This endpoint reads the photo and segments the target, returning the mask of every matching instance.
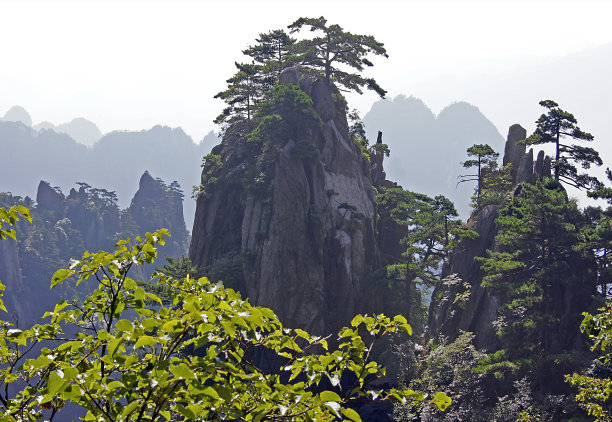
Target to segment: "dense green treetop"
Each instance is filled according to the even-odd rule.
[[[256,104],[260,101],[263,95],[263,91],[258,67],[253,64],[244,64],[235,62],[235,65],[238,70],[233,76],[226,81],[229,84],[227,89],[216,94],[214,98],[219,98],[226,102],[228,106],[223,111],[214,121],[216,124],[231,123],[230,118],[245,118],[249,126],[254,113]]]
[[[225,125],[234,123],[241,119],[247,120],[248,132],[254,128],[251,122],[259,105],[265,98],[266,93],[278,82],[282,70],[293,65],[298,65],[305,72],[321,78],[329,85],[335,84],[340,89],[362,93],[364,88],[373,90],[384,98],[385,92],[374,79],[365,77],[360,73],[366,68],[374,65],[368,58],[369,55],[380,55],[388,58],[384,45],[371,36],[354,34],[343,30],[339,25],[327,23],[326,18],[300,18],[288,27],[292,33],[300,32],[304,27],[309,28],[311,33],[322,33],[321,36],[306,37],[298,41],[281,29],[260,34],[255,43],[242,51],[250,60],[246,63],[235,63],[237,71],[227,82],[227,88],[214,96],[226,102],[227,106],[219,116],[215,119],[215,123]]]
[[[289,26],[293,34],[307,26],[311,32],[318,32],[322,35],[297,41],[295,49],[301,65],[321,71],[325,80],[329,85],[333,82],[350,91],[361,93],[363,88],[371,89],[384,98],[386,91],[380,87],[374,79],[363,77],[360,73],[366,66],[370,67],[374,64],[366,57],[370,54],[388,57],[383,44],[370,35],[359,35],[344,31],[342,27],[336,24],[329,24],[324,17],[314,18],[305,18],[301,17]],[[353,73],[348,70],[344,70],[339,66],[359,72]]]

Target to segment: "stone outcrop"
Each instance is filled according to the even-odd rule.
[[[161,181],[154,178],[146,170],[139,180],[139,188],[126,212],[131,216],[141,232],[152,232],[162,228],[167,228],[171,235],[166,241],[165,245],[159,247],[159,256],[167,255],[175,257],[183,255],[188,248],[189,240],[183,216],[183,205],[182,196]]]
[[[65,197],[62,193],[57,191],[51,187],[49,183],[45,181],[42,181],[39,183],[36,200],[39,207],[56,212],[61,212],[64,205],[64,201]]]
[[[344,105],[336,100],[331,89],[321,81],[307,78],[299,80],[299,86],[313,100],[313,110],[323,123],[320,127],[307,128],[300,138],[273,139],[269,142],[278,145],[278,154],[270,165],[273,170],[267,173],[248,155],[240,156],[239,141],[225,141],[212,150],[224,164],[214,173],[216,185],[209,184],[197,200],[197,207],[189,255],[193,263],[204,269],[209,276],[239,290],[255,304],[272,308],[287,326],[303,328],[319,334],[328,333],[349,322],[352,317],[369,306],[367,279],[380,260],[376,241],[376,197],[373,189],[369,163],[349,136]],[[299,77],[297,70],[292,68],[283,72],[280,82],[295,83]],[[259,149],[253,153],[262,157],[263,151]],[[262,185],[257,182],[263,179],[268,180]]]
[[[518,142],[526,138],[526,130],[518,124],[514,124],[509,129],[503,160],[503,165],[512,164],[512,175],[514,180],[516,180],[518,168],[526,150],[526,146],[523,144],[518,144]]]
[[[520,161],[515,181],[517,183],[527,182],[530,183],[534,181],[534,176],[533,149],[530,149],[527,153],[523,155]]]
[[[490,350],[495,350],[498,341],[492,323],[497,317],[497,311],[500,303],[499,298],[488,294],[487,289],[480,285],[484,274],[479,263],[473,259],[478,256],[486,256],[487,249],[494,249],[495,237],[497,230],[495,222],[500,207],[496,205],[487,205],[468,221],[467,226],[478,233],[478,238],[463,240],[458,248],[452,254],[450,261],[445,264],[442,273],[443,285],[434,290],[430,307],[428,329],[428,337],[444,336],[453,339],[462,331],[475,332],[475,343],[478,348],[484,348]],[[462,306],[458,306],[456,299],[465,292],[464,282],[468,282],[470,291],[467,301]]]

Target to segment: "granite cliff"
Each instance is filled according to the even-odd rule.
[[[376,236],[377,206],[370,161],[349,134],[344,100],[339,93],[317,79],[301,77],[295,68],[288,68],[281,75],[280,86],[298,87],[308,97],[304,102],[309,104],[305,111],[314,123],[284,136],[272,136],[265,143],[233,138],[231,128],[227,130],[223,142],[214,149],[206,162],[216,161],[217,165],[204,164],[202,190],[198,198],[189,256],[191,260],[213,278],[241,291],[256,304],[272,308],[287,326],[303,328],[319,334],[328,333],[349,322],[354,315],[370,308],[368,277],[381,261]]]

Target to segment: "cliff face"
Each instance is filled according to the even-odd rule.
[[[16,326],[21,327],[28,323],[27,317],[30,313],[30,304],[25,295],[21,268],[17,242],[8,238],[0,241],[0,281],[5,285],[6,289],[3,298],[4,303],[9,313],[8,320],[16,324]]]
[[[307,129],[293,138],[274,139],[280,151],[271,165],[273,169],[265,192],[252,192],[242,184],[226,182],[222,187],[203,192],[198,199],[189,256],[192,261],[229,285],[240,290],[256,304],[272,308],[286,325],[303,328],[319,334],[329,332],[348,322],[354,315],[367,307],[367,277],[380,261],[375,237],[376,203],[368,161],[349,136],[344,106],[337,101],[324,83],[310,79],[299,80],[298,72],[292,69],[284,72],[281,82],[298,84],[302,90],[312,98],[314,110],[322,122],[321,126]],[[223,164],[215,175],[218,180],[229,180],[235,174],[252,165],[248,157],[236,160],[236,146],[226,141],[213,149]],[[256,164],[254,174],[261,174]],[[217,272],[222,266],[229,271]],[[257,155],[263,153],[260,149],[253,152]]]

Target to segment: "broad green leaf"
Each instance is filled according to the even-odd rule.
[[[319,396],[320,396],[321,400],[326,402],[329,401],[341,402],[342,400],[340,396],[336,393],[331,391],[325,391],[321,392]]]
[[[126,386],[121,382],[116,380],[110,382],[107,387],[109,391],[112,391],[119,388],[123,388]]]
[[[184,380],[195,379],[195,376],[191,368],[184,363],[180,363],[179,365],[174,366],[170,366],[169,371],[176,377]]]
[[[362,315],[358,314],[353,318],[351,322],[351,326],[356,327],[363,322],[364,318]]]
[[[65,382],[63,378],[58,373],[58,371],[51,371],[49,374],[47,387],[49,396],[55,396],[61,389]]]
[[[140,348],[144,346],[154,346],[159,343],[158,342],[156,338],[154,337],[143,335],[137,340],[134,346],[136,348]]]
[[[362,420],[360,416],[355,410],[348,408],[342,408],[341,411],[344,416],[355,422],[362,422]]]
[[[444,393],[442,392],[437,392],[433,398],[432,401],[441,411],[444,411],[451,405],[452,401],[450,397]]]
[[[138,406],[139,406],[140,402],[136,400],[135,400],[131,402],[123,409],[122,415],[121,413],[122,419],[127,419],[127,416],[134,412]]]
[[[216,390],[209,386],[205,388],[202,393],[203,394],[212,398],[216,400],[218,400],[220,397]]]
[[[325,402],[325,405],[329,407],[334,413],[338,418],[341,418],[340,412],[341,408],[341,406],[339,403],[332,401],[327,401],[329,402]]]
[[[410,335],[412,335],[412,329],[410,325],[406,323],[400,325],[400,329],[401,329],[405,332]]]
[[[404,316],[400,315],[397,315],[392,319],[396,322],[398,322],[402,324],[406,324],[407,322],[406,318]]]
[[[131,321],[124,319],[117,321],[116,328],[119,331],[127,332],[125,331],[132,331],[133,327],[133,325]]]
[[[55,272],[53,276],[52,275],[51,288],[52,288],[56,286],[74,274],[75,274],[75,271],[67,269],[60,269]]]
[[[177,404],[175,408],[176,411],[189,420],[193,420],[197,417],[196,416],[192,410],[180,404]]]

